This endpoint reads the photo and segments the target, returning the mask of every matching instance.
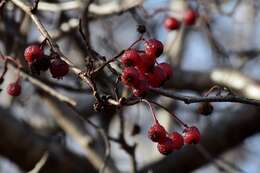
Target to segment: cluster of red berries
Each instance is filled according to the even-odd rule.
[[[150,86],[155,87],[159,87],[167,80],[172,76],[172,70],[170,65],[166,63],[159,63],[161,64],[156,63],[156,58],[158,58],[163,52],[164,47],[162,43],[158,40],[154,39],[150,39],[145,41],[144,46],[144,50],[142,51],[132,48],[126,49],[121,58],[121,62],[124,66],[121,77],[123,84],[131,88],[135,96],[141,96],[147,92]]]
[[[192,9],[189,9],[185,11],[183,18],[184,23],[188,26],[191,26],[195,24],[196,22],[197,16],[198,18],[198,13]],[[179,29],[181,25],[181,20],[180,22],[177,18],[170,16],[169,16],[164,20],[164,24],[165,28],[169,30],[170,31],[174,30],[178,30]]]
[[[183,146],[185,144],[195,144],[199,143],[200,139],[200,134],[199,130],[195,126],[189,127],[185,127],[182,135],[179,133],[175,131],[170,133],[168,133],[162,125],[161,126],[157,120],[156,120],[153,126],[150,127],[148,131],[148,137],[154,142],[158,143],[157,146],[158,151],[162,154],[167,155],[173,152],[173,151],[180,150]]]
[[[40,71],[45,71],[49,69],[51,74],[53,78],[61,78],[66,75],[69,71],[69,67],[67,63],[60,58],[57,54],[53,53],[49,56],[44,54],[44,52],[42,48],[38,45],[36,44],[28,46],[25,50],[24,55],[24,56],[29,65],[30,65],[32,72],[39,74],[40,74]]]

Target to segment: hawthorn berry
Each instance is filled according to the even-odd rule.
[[[123,53],[123,54],[121,58],[121,63],[125,65],[126,67],[135,66],[140,62],[140,58],[138,53],[137,50],[133,49],[129,49],[127,50]]]
[[[144,96],[149,89],[149,85],[147,76],[139,71],[139,82],[133,86],[133,95],[138,97],[143,96]]]
[[[69,71],[69,66],[66,62],[59,58],[55,58],[51,60],[50,65],[50,71],[52,75],[53,78],[59,78],[57,79],[61,78],[66,75]]]
[[[152,71],[147,74],[149,80],[149,84],[153,87],[160,87],[162,85],[166,78],[166,74],[164,72],[160,67],[156,66],[155,66]]]
[[[133,67],[126,67],[122,72],[121,79],[124,84],[128,86],[137,86],[139,81],[139,74],[137,69]]]
[[[145,73],[149,72],[153,69],[155,62],[156,57],[152,55],[147,55],[146,53],[142,53],[138,55],[140,56],[140,61],[137,65],[137,67],[141,73]]]
[[[170,138],[166,137],[162,140],[158,142],[160,143],[157,144],[157,148],[160,153],[164,155],[167,155],[173,152],[173,142]]]
[[[36,59],[41,58],[43,55],[44,54],[42,49],[41,49],[39,45],[33,44],[35,45],[31,45],[26,48],[24,52],[24,56],[27,62],[31,63]]]
[[[21,93],[21,84],[20,86],[19,82],[12,82],[14,83],[10,83],[7,87],[7,93],[12,96],[19,96]]]
[[[189,26],[194,25],[196,21],[198,15],[197,12],[192,9],[188,9],[184,14],[184,23]]]
[[[154,39],[150,39],[146,41],[145,41],[144,45],[145,49],[145,53],[150,56],[152,56],[159,57],[163,52],[164,47],[162,43],[163,42],[158,41],[160,40]]]
[[[178,30],[180,27],[180,23],[176,18],[172,17],[167,17],[164,21],[164,25],[166,29],[171,30]]]
[[[184,143],[187,144],[195,144],[199,143],[200,139],[200,133],[197,127],[191,126],[193,127],[188,127],[184,129],[183,133]]]
[[[162,126],[161,126],[157,121],[154,125],[149,128],[148,132],[148,136],[153,142],[157,142],[162,141],[165,137],[166,139],[166,131],[164,127]]]
[[[173,148],[174,150],[178,150],[181,149],[184,144],[184,140],[182,136],[182,135],[177,132],[172,132],[169,136],[170,140],[171,139],[173,143]]]
[[[139,80],[139,81],[133,88],[133,95],[137,97],[144,96],[147,92],[149,89],[148,81],[143,80]]]
[[[172,75],[173,71],[172,70],[172,66],[171,68],[170,64],[166,63],[161,63],[156,66],[160,67],[163,71],[165,75],[166,73],[166,79],[164,80],[168,80]]]

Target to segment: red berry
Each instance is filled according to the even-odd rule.
[[[160,87],[162,85],[166,78],[166,74],[164,72],[160,67],[156,66],[155,66],[151,72],[147,74],[149,80],[149,84],[153,87]]]
[[[152,70],[154,66],[156,57],[152,55],[153,56],[148,55],[145,53],[141,53],[140,56],[140,61],[137,65],[137,67],[141,73],[146,73]]]
[[[19,96],[21,93],[21,85],[17,82],[13,82],[15,83],[10,83],[7,88],[7,93],[12,96]]]
[[[162,127],[159,123],[155,123],[152,127],[149,128],[148,132],[148,136],[153,142],[157,142],[162,141],[165,137],[166,139],[166,131],[163,126]]]
[[[163,42],[158,41],[160,40],[153,39],[149,39],[151,40],[147,40],[144,45],[145,47],[145,53],[150,56],[152,56],[159,57],[163,52],[164,47],[162,43]]]
[[[57,79],[61,78],[66,75],[69,71],[69,66],[66,62],[59,58],[54,58],[56,59],[52,59],[51,62],[50,67],[50,71],[52,75],[53,78],[59,78]]]
[[[128,49],[130,50],[126,50],[123,54],[121,58],[121,63],[125,65],[127,67],[131,66],[135,66],[140,62],[140,58],[138,52],[134,49]]]
[[[176,30],[180,28],[180,23],[176,18],[172,17],[167,17],[164,22],[164,25],[166,29],[171,30]]]
[[[27,62],[28,61],[30,63],[32,63],[34,60],[35,59],[41,58],[43,55],[43,51],[40,47],[39,45],[31,45],[27,47],[24,52],[24,56]]]
[[[137,85],[138,86],[134,86],[133,89],[133,95],[137,97],[144,96],[149,89],[149,86],[147,81],[141,80],[140,80]]]
[[[198,129],[199,128],[197,128],[193,126],[192,127],[186,128],[185,128],[183,133],[184,143],[187,144],[195,144],[199,143],[200,139],[200,133]]]
[[[139,81],[139,74],[137,69],[133,67],[126,67],[122,72],[121,79],[124,84],[128,86],[137,86]]]
[[[172,141],[173,142],[173,146],[174,150],[178,150],[181,149],[184,144],[184,140],[182,136],[183,135],[181,135],[177,132],[172,132],[169,136],[169,137]]]
[[[166,63],[161,63],[157,65],[159,66],[157,67],[159,67],[163,70],[166,75],[166,80],[167,80],[171,77],[173,72],[172,71],[172,66],[171,68],[170,64]]]
[[[184,20],[185,24],[190,26],[194,24],[195,24],[196,20],[198,15],[197,12],[191,9],[189,9],[185,12],[184,16]]]
[[[169,153],[173,152],[173,143],[171,139],[167,137],[165,138],[157,144],[157,148],[160,153],[166,155],[171,154]]]
[[[149,89],[149,85],[147,76],[139,71],[139,82],[135,85],[133,87],[133,95],[138,97],[143,96],[144,96]]]

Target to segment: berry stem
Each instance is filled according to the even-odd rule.
[[[148,104],[149,107],[151,112],[152,112],[153,118],[155,122],[155,123],[159,124],[159,122],[157,118],[156,117],[153,107],[148,100],[144,99],[141,99],[141,102],[146,102],[144,103]]]
[[[128,49],[130,49],[139,42],[144,40],[143,35],[145,34],[141,34],[139,38],[134,42],[132,43]]]
[[[173,116],[173,117],[177,122],[178,123],[182,126],[186,127],[184,128],[190,127],[179,118],[178,117],[177,115],[173,113],[167,108],[156,102],[149,100],[149,103],[155,104],[156,106],[160,107],[165,110],[171,115]]]

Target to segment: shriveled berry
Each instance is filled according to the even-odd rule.
[[[160,87],[162,85],[166,78],[166,74],[164,72],[160,67],[156,66],[155,66],[152,71],[147,74],[149,80],[149,84],[153,87]]]
[[[157,66],[161,68],[166,75],[166,79],[164,80],[167,80],[171,77],[173,72],[172,69],[171,65],[167,63],[161,63],[157,65]]]
[[[157,142],[162,141],[165,137],[166,139],[166,132],[165,128],[158,123],[155,123],[154,125],[149,128],[148,132],[148,136],[153,142]]]
[[[174,148],[173,147],[173,143],[171,139],[167,137],[165,138],[157,144],[157,148],[160,153],[164,155],[168,155],[168,154],[172,153]]]
[[[52,75],[53,78],[59,78],[57,79],[64,77],[69,71],[69,66],[66,62],[59,58],[54,58],[56,59],[52,59],[51,62],[50,67],[50,71]]]
[[[137,50],[133,49],[128,49],[130,50],[126,50],[123,54],[121,58],[121,63],[125,65],[126,67],[135,66],[140,62],[140,58],[138,53]]]
[[[178,150],[181,149],[184,144],[184,140],[182,136],[182,135],[177,132],[172,132],[169,136],[170,140],[171,139],[173,143],[173,148],[174,150]]]
[[[192,9],[189,9],[185,12],[184,17],[184,21],[186,25],[190,26],[195,24],[196,20],[198,15],[197,12]]]
[[[164,25],[166,29],[171,30],[178,30],[180,27],[180,23],[176,18],[172,17],[167,17],[164,21]]]
[[[14,83],[10,83],[7,87],[7,93],[12,96],[19,96],[21,93],[21,85],[17,82],[12,82]]]
[[[184,143],[187,144],[196,144],[200,142],[200,133],[197,127],[192,126],[192,127],[185,128],[183,132]]]
[[[159,57],[163,52],[164,47],[162,43],[163,42],[158,41],[160,40],[155,39],[151,39],[144,42],[146,43],[144,45],[145,49],[145,53],[150,56],[152,56]]]
[[[208,116],[209,115],[213,112],[214,108],[211,103],[207,102],[202,102],[204,103],[200,103],[198,108],[197,109],[197,113],[201,114],[202,115]]]
[[[36,59],[41,58],[43,55],[43,51],[40,47],[39,45],[31,45],[27,47],[24,52],[24,56],[27,62],[31,63]]]
[[[146,27],[143,25],[137,25],[137,33],[138,31],[141,35],[142,34],[146,32]]]
[[[139,74],[137,69],[133,67],[126,67],[122,72],[121,79],[124,85],[131,86],[129,87],[136,86],[137,86],[139,81]]]
[[[48,56],[43,55],[41,58],[37,59],[34,60],[30,65],[30,66],[32,73],[35,73],[39,75],[40,73],[40,71],[44,71],[48,70],[48,69],[50,66],[50,60]]]
[[[148,55],[145,53],[141,53],[140,56],[140,61],[137,65],[137,67],[141,73],[145,73],[149,72],[153,69],[155,62],[156,57],[152,55]]]

